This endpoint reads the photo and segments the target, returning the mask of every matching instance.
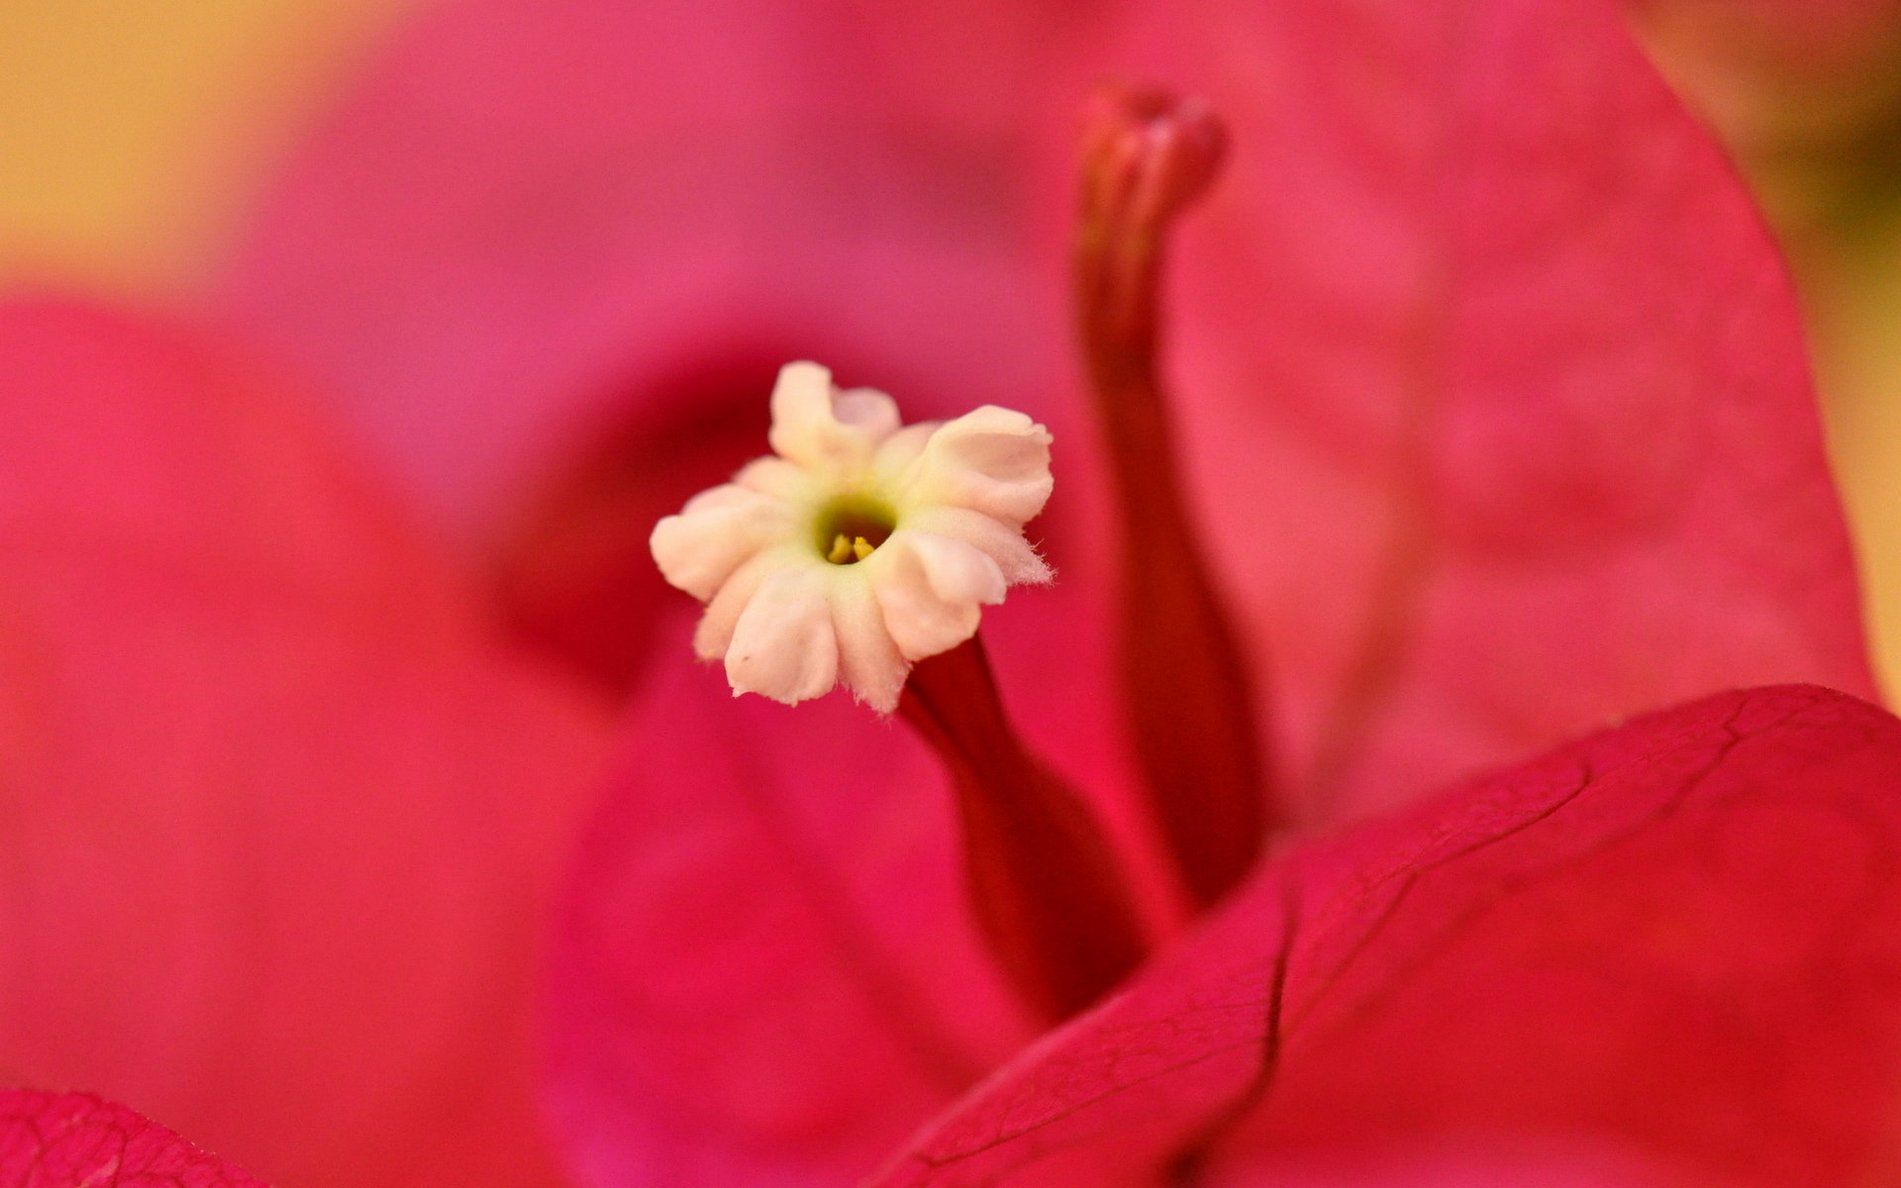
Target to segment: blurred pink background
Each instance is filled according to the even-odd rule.
[[[285,154],[368,59],[427,0],[180,0],[162,5],[16,0],[0,11],[10,65],[0,78],[0,177],[0,287],[56,284],[188,309],[230,251],[248,210]],[[1864,3],[1791,4],[1771,0],[1636,0],[1633,15],[1663,70],[1711,121],[1743,166],[1791,258],[1801,286],[1836,466],[1861,556],[1875,651],[1887,687],[1901,685],[1901,388],[1901,141],[1901,24],[1890,5]]]

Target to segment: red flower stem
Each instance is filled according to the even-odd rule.
[[[1083,189],[1073,267],[1081,336],[1097,413],[1106,440],[1120,528],[1118,642],[1125,710],[1154,813],[1186,889],[1200,906],[1213,903],[1238,883],[1257,860],[1274,819],[1267,801],[1266,767],[1255,731],[1254,696],[1232,627],[1207,568],[1183,494],[1158,357],[1158,291],[1166,234],[1179,214],[1208,188],[1224,155],[1225,131],[1210,111],[1196,103],[1153,94],[1107,95],[1085,142]]]
[[[1009,723],[979,638],[916,665],[900,700],[899,713],[941,756],[951,776],[962,831],[965,872],[978,922],[1005,972],[1025,1002],[1048,1021],[1060,1021],[1086,1008],[1137,966],[1147,953],[1147,941],[1112,852],[1086,805],[1030,752]]]

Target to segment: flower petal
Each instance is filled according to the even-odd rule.
[[[855,697],[880,714],[894,713],[911,666],[889,633],[882,611],[870,581],[844,580],[835,583],[831,598],[831,611],[839,650],[841,679],[850,687]]]
[[[806,468],[849,473],[865,466],[880,443],[899,428],[900,418],[895,402],[883,393],[867,389],[839,390],[834,386],[830,370],[815,363],[800,362],[784,365],[771,397],[772,423],[768,441],[775,453]]]
[[[530,1094],[529,981],[535,923],[600,752],[602,713],[496,646],[479,603],[277,385],[184,334],[83,306],[37,303],[0,306],[0,659],[0,767],[7,860],[0,864],[0,1066],[25,1083],[88,1086],[146,1109],[261,1174],[286,1183],[406,1184],[545,1183],[551,1174]]]
[[[694,629],[693,642],[696,655],[705,662],[721,660],[728,654],[739,619],[759,589],[770,577],[788,567],[811,562],[811,556],[804,546],[780,546],[759,553],[741,565],[721,587],[707,606]]]
[[[179,1136],[120,1105],[81,1093],[50,1094],[19,1090],[0,1090],[0,1178],[24,1188],[136,1188],[147,1185],[175,1188],[264,1188],[264,1182],[201,1150]]]
[[[1053,578],[1053,573],[1021,531],[981,513],[960,507],[931,507],[910,512],[904,518],[905,531],[961,542],[981,551],[998,567],[1007,585],[1049,583]]]
[[[821,696],[835,688],[838,679],[839,646],[830,606],[831,588],[837,578],[816,563],[778,569],[767,575],[739,613],[725,657],[725,668],[734,693],[754,692],[789,705]]]
[[[812,478],[799,467],[775,456],[765,456],[753,460],[745,465],[735,477],[734,483],[778,500],[809,501],[814,498],[815,490]]]
[[[908,470],[940,427],[940,423],[932,421],[918,421],[904,427],[881,443],[873,459],[873,474],[882,486],[895,486],[900,482],[904,472]]]
[[[936,655],[970,638],[977,630],[983,605],[1002,602],[1007,584],[999,567],[986,553],[961,541],[900,528],[879,551],[870,578],[883,614],[883,622],[905,658],[913,661]]]
[[[908,502],[965,507],[1018,527],[1038,515],[1050,496],[1053,484],[1050,468],[1051,434],[1025,414],[993,406],[985,406],[941,425],[932,435],[899,484]]]
[[[665,517],[655,525],[649,542],[654,558],[669,583],[703,601],[709,601],[739,566],[765,548],[780,542],[797,530],[784,503],[736,482],[709,489],[689,500],[680,514]]]
[[[1285,853],[1212,926],[1114,1000],[1033,1048],[939,1119],[875,1184],[1111,1183],[1162,1165],[1285,1184],[1274,1172],[1368,1153],[1419,1152],[1613,1152],[1649,1174],[1610,1177],[1610,1183],[1773,1185],[1891,1180],[1894,1091],[1901,1058],[1901,871],[1892,858],[1901,836],[1901,722],[1865,703],[1812,687],[1732,693],[1640,720],[1436,798],[1399,818]]]

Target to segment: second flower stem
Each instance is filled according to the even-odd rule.
[[[1087,1007],[1142,962],[1148,944],[1114,853],[1085,803],[1033,755],[1010,725],[979,638],[915,666],[898,710],[943,759],[951,777],[962,833],[964,869],[978,922],[1003,969],[1025,1002],[1048,1021],[1064,1019]]]

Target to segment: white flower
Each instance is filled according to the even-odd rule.
[[[771,455],[748,464],[728,483],[705,491],[656,525],[649,545],[668,582],[708,604],[694,640],[703,659],[722,659],[734,693],[755,692],[788,704],[823,695],[841,681],[881,714],[893,711],[912,663],[955,647],[977,631],[981,605],[1000,603],[1009,585],[1048,582],[1051,572],[1023,536],[1023,525],[1041,511],[1052,489],[1048,432],[1021,413],[987,405],[952,421],[902,426],[892,398],[871,389],[837,390],[827,369],[805,361],[784,366],[771,397]]]

